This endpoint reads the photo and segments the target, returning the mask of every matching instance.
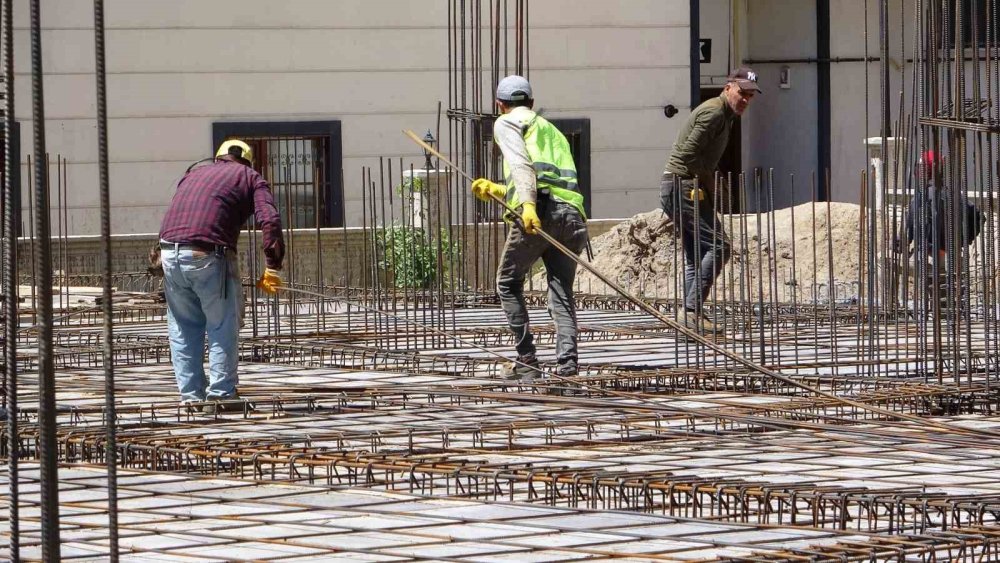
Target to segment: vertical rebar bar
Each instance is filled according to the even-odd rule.
[[[60,281],[66,292],[65,304],[69,308],[69,289],[68,285],[69,267],[69,214],[68,191],[68,162],[66,158],[62,158],[62,173],[60,185],[62,192],[62,224],[61,231],[63,238],[61,249],[61,276]]]
[[[40,10],[40,0],[30,0],[30,32],[32,75],[32,111],[35,165],[36,238],[37,250],[36,255],[38,282],[38,299],[35,305],[39,313],[38,343],[39,399],[38,413],[41,503],[41,528],[42,558],[47,561],[60,561],[59,503],[55,404],[56,396],[53,355],[52,302],[52,269],[48,193],[48,173],[46,165],[45,125]]]
[[[312,141],[309,145],[311,152],[310,156],[311,162],[311,175],[314,206],[315,238],[315,291],[322,295],[326,295],[323,267],[324,261],[322,239],[322,217],[323,217],[320,193],[321,188],[323,184],[320,180],[321,169],[319,156],[324,153],[315,145],[320,141]],[[326,323],[325,298],[320,297],[318,303],[317,311],[318,315],[316,331],[325,331]]]
[[[794,335],[798,336],[798,332],[800,316],[798,304],[798,284],[797,263],[796,240],[795,207],[796,208],[794,174],[791,174],[789,180],[789,190],[792,195],[792,203],[789,210],[790,214],[791,260],[791,264],[789,286],[791,289],[791,302],[793,314],[793,326],[792,331]],[[798,365],[800,361],[799,353],[801,347],[796,340],[793,351],[795,364]]]
[[[877,189],[882,191],[882,201],[888,201],[887,193],[888,177],[888,139],[891,133],[890,78],[889,55],[889,0],[880,0],[879,14],[880,26],[881,105],[881,136],[882,158],[880,163],[882,184],[871,189],[868,199],[869,215],[868,255],[867,290],[867,311],[869,322],[868,341],[869,349],[868,366],[870,375],[874,366],[875,335],[877,331],[878,312],[876,299],[878,272],[877,264],[878,226]]]
[[[766,365],[765,311],[765,303],[764,298],[765,294],[763,285],[764,281],[763,264],[764,260],[763,243],[764,230],[762,226],[763,220],[761,210],[762,206],[761,197],[762,185],[761,187],[762,178],[758,170],[754,172],[754,186],[756,198],[756,232],[757,242],[756,246],[757,256],[757,308],[756,315],[757,321],[759,356],[759,363]],[[770,289],[770,279],[767,285]],[[768,260],[769,268],[771,262]]]
[[[64,292],[63,283],[64,275],[61,262],[62,250],[64,243],[62,229],[62,210],[63,206],[61,181],[62,179],[62,156],[57,154],[56,163],[56,194],[55,225],[54,234],[58,243],[56,250],[55,262],[59,264],[59,273],[55,280],[58,288],[58,296],[59,310],[63,310],[65,306],[64,301]],[[51,162],[47,158],[47,165],[51,166]],[[51,195],[51,184],[47,190]]]
[[[289,139],[285,138],[283,145],[283,150],[285,158],[282,179],[287,221],[286,234],[287,255],[286,282],[289,287],[296,287],[297,280],[295,255],[296,251],[295,230],[297,226],[297,215],[295,211],[295,201],[293,197],[295,186],[294,179],[297,175],[298,167],[293,167],[292,163],[295,159],[295,143],[293,139],[291,148],[289,148]],[[289,328],[292,340],[296,340],[297,322],[296,308],[298,298],[295,292],[289,292],[286,302],[286,306],[291,313],[289,321]],[[274,299],[279,310],[281,302],[279,294],[275,294]]]
[[[36,250],[36,246],[35,242],[37,237],[36,233],[35,218],[35,197],[34,178],[30,171],[28,175],[29,231],[29,236],[30,242],[29,246],[31,271],[30,283],[31,299],[32,324],[37,324],[38,320],[37,297],[37,292],[38,280],[36,271],[37,267]],[[32,155],[29,153],[28,158],[27,167],[29,171],[35,170],[32,163]]]
[[[103,324],[103,352],[107,443],[105,449],[108,489],[109,542],[110,558],[112,562],[118,561],[119,552],[118,537],[117,451],[114,365],[112,301],[112,262],[108,154],[105,35],[104,30],[104,0],[94,0],[95,44],[95,62],[98,148],[98,161],[100,192],[101,224],[101,241],[104,258],[102,300]]]
[[[5,321],[4,358],[5,370],[4,375],[8,468],[9,520],[9,556],[12,561],[20,560],[19,473],[18,406],[17,387],[17,353],[16,346],[18,323],[17,231],[15,223],[18,214],[14,208],[15,201],[14,190],[19,190],[20,186],[14,183],[14,169],[19,166],[18,157],[13,151],[12,141],[14,133],[14,96],[12,0],[3,0],[1,30],[3,41],[4,121],[3,141],[4,145],[4,279]]]

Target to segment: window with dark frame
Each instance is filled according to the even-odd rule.
[[[284,226],[294,228],[336,227],[344,226],[341,129],[339,121],[316,122],[219,122],[213,124],[213,146],[217,147],[227,139],[239,139],[248,143],[254,153],[254,168],[259,171],[271,187]]]
[[[947,18],[948,24],[947,29],[943,29],[939,41],[949,47],[954,46],[954,24],[956,13],[956,1],[961,1],[961,18],[962,46],[967,47],[973,47],[973,27],[975,23],[976,42],[978,47],[987,47],[989,38],[988,27],[988,16],[990,10],[987,3],[995,0],[948,0],[946,14],[939,11],[937,15],[943,26],[944,18]],[[989,31],[994,36],[992,42],[995,47],[1000,37],[1000,30],[997,26],[1000,22],[998,15],[994,12],[992,24]]]

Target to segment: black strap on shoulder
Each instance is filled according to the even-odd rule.
[[[215,157],[208,158],[202,159],[193,163],[186,169],[184,174],[178,179],[174,183],[173,187],[173,191],[176,191],[179,186],[190,172],[199,166],[214,162],[215,161]]]
[[[200,165],[207,163],[213,162],[216,160],[215,157],[208,157],[210,158],[205,158],[195,162],[190,165],[185,171],[185,175],[189,173],[194,169]]]

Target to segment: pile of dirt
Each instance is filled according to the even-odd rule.
[[[815,291],[822,298],[827,295],[831,270],[838,295],[855,292],[858,279],[861,225],[861,208],[856,204],[831,203],[828,211],[825,203],[809,203],[759,215],[755,214],[722,216],[725,228],[733,244],[733,257],[722,273],[717,287],[731,299],[757,299],[759,279],[763,280],[764,296],[771,297],[773,293],[767,283],[777,281],[778,297],[788,299],[795,287],[798,300],[812,300]],[[683,260],[679,240],[676,236],[671,222],[659,209],[634,216],[592,241],[594,255],[592,264],[603,274],[632,292],[651,297],[674,297],[682,286]],[[613,292],[593,274],[579,268],[576,287],[579,292],[603,294]],[[543,287],[544,272],[535,278],[535,287]]]

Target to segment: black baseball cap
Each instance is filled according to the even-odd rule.
[[[741,89],[762,92],[757,83],[758,77],[757,73],[748,67],[743,66],[736,69],[726,78],[728,82],[736,83]]]

